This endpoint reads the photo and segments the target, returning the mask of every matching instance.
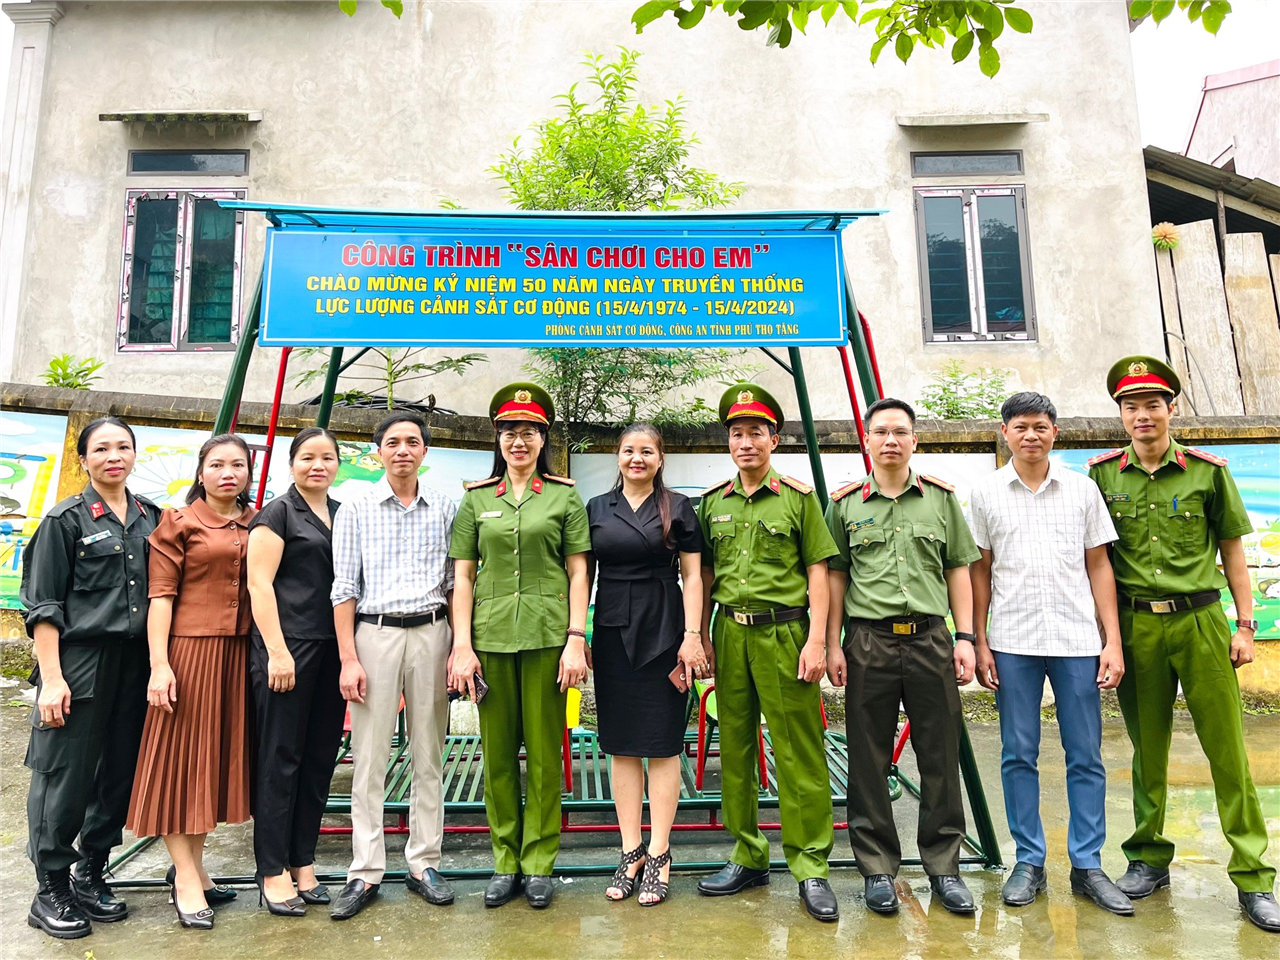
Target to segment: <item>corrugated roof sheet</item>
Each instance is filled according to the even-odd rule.
[[[1143,150],[1146,167],[1215,190],[1222,190],[1224,194],[1248,201],[1271,210],[1280,211],[1280,186],[1260,178],[1246,178],[1236,174],[1158,147],[1148,146]]]

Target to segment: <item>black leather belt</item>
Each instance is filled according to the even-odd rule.
[[[1211,590],[1188,595],[1154,600],[1139,599],[1120,595],[1120,601],[1132,609],[1159,614],[1168,614],[1196,609],[1218,603],[1221,597],[1221,590]]]
[[[410,628],[430,624],[444,618],[446,614],[446,609],[443,605],[427,613],[409,616],[402,616],[367,614],[357,614],[357,621],[398,628]]]
[[[751,612],[739,609],[734,609],[725,605],[721,604],[721,610],[733,618],[736,623],[750,626],[771,623],[779,623],[799,620],[808,616],[808,608],[785,608],[767,611]]]
[[[944,617],[928,615],[928,616],[911,616],[880,619],[850,618],[851,622],[855,624],[888,630],[895,634],[906,635],[913,635],[931,630],[946,623]]]

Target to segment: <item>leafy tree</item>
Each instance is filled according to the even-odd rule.
[[[378,397],[361,388],[352,388],[335,393],[335,399],[341,403],[357,405],[376,399],[384,402],[388,410],[407,399],[406,394],[417,397],[419,403],[424,396],[421,391],[409,392],[406,385],[445,372],[452,372],[460,376],[474,363],[487,361],[484,354],[470,353],[457,357],[446,357],[430,362],[420,359],[426,348],[396,348],[369,348],[365,355],[368,359],[361,358],[339,376],[341,380],[375,384],[384,392]],[[303,370],[290,377],[296,386],[303,387],[323,379],[327,370],[329,349],[321,347],[297,348],[294,353],[304,360],[322,356],[327,359],[318,367]]]
[[[984,75],[993,78],[1000,68],[1000,55],[995,44],[1007,26],[1016,33],[1031,33],[1034,22],[1030,14],[1007,0],[866,0],[861,5],[855,0],[807,0],[800,2],[765,0],[649,0],[635,10],[631,18],[639,34],[648,24],[670,13],[683,29],[692,29],[702,22],[707,11],[714,8],[736,19],[740,30],[751,31],[767,28],[766,45],[786,48],[796,32],[805,33],[812,17],[820,17],[824,26],[840,13],[858,25],[873,23],[877,39],[871,45],[870,60],[874,64],[888,45],[905,64],[917,46],[950,50],[954,63],[964,61],[977,47],[979,68]],[[1214,35],[1232,6],[1226,0],[1131,0],[1129,11],[1132,20],[1140,20],[1149,15],[1158,23],[1169,16],[1176,6]]]
[[[92,357],[82,360],[71,354],[65,353],[52,357],[41,377],[49,386],[89,390],[93,382],[103,378],[97,372],[105,362]]]
[[[988,368],[967,372],[962,361],[951,360],[944,363],[940,371],[935,371],[929,384],[924,387],[919,402],[922,414],[927,417],[945,420],[990,419],[999,417],[1000,406],[1005,398],[1007,371]]]
[[[562,114],[534,124],[534,145],[526,152],[518,138],[492,169],[516,207],[526,210],[631,211],[721,207],[738,197],[742,188],[688,162],[690,149],[698,141],[686,128],[682,95],[659,106],[646,106],[635,99],[638,52],[622,49],[615,60],[589,54],[584,61],[594,97],[580,96],[577,83],[557,98]],[[752,368],[742,363],[743,351],[627,347],[592,349],[550,347],[531,349],[528,369],[542,381],[556,402],[561,423],[598,422],[616,425],[642,417],[666,426],[713,421],[715,413],[702,397],[687,398],[683,392],[703,384],[729,383]],[[569,442],[580,447],[585,439],[568,435]]]

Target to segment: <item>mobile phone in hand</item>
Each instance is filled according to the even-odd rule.
[[[685,665],[682,663],[678,663],[675,669],[669,673],[669,679],[680,693],[688,692],[689,686],[685,678]]]

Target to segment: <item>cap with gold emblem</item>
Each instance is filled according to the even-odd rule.
[[[490,405],[490,415],[495,425],[505,421],[526,421],[549,426],[554,422],[555,414],[554,405],[548,393],[542,387],[530,382],[515,382],[502,387],[493,395]]]
[[[1143,392],[1160,392],[1169,395],[1170,399],[1176,398],[1181,392],[1180,378],[1168,364],[1153,357],[1137,355],[1122,358],[1111,367],[1107,378],[1107,388],[1113,399],[1118,400],[1123,396]]]
[[[768,391],[755,384],[747,382],[740,382],[731,386],[723,393],[719,403],[718,412],[721,423],[727,425],[733,420],[747,417],[762,419],[772,424],[778,431],[782,429],[784,422],[781,406]]]

